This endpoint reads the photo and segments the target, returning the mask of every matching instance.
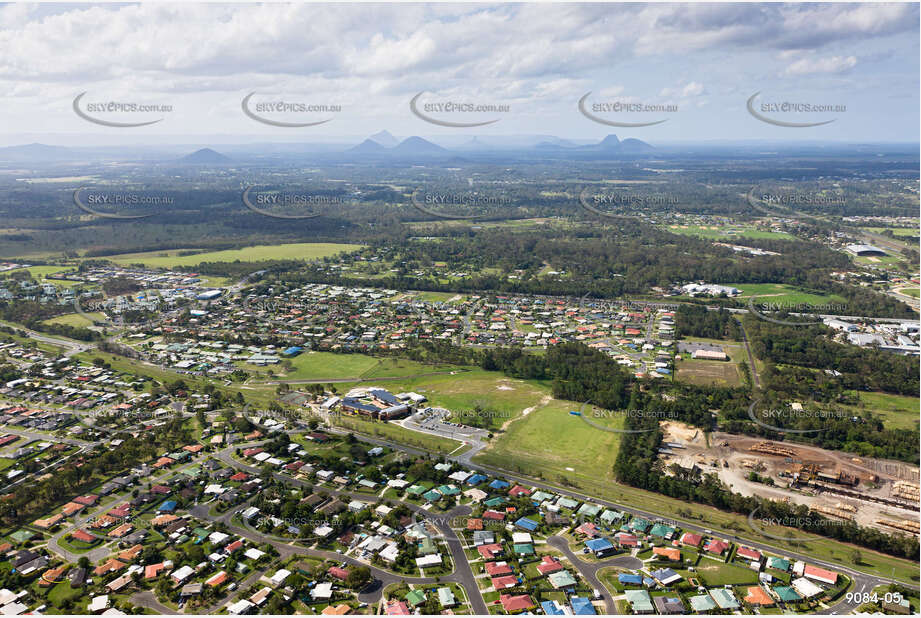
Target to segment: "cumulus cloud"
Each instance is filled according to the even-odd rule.
[[[784,72],[787,75],[833,74],[842,73],[854,68],[857,64],[857,58],[852,55],[845,57],[837,56],[825,58],[804,58],[796,61],[789,65]]]

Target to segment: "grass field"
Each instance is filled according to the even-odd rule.
[[[791,240],[795,238],[789,234],[767,231],[744,225],[720,226],[708,226],[690,225],[684,226],[670,225],[665,227],[670,233],[690,236],[694,236],[721,241],[729,241],[740,238],[765,239],[784,239]]]
[[[894,236],[898,237],[901,236],[918,236],[919,232],[918,227],[908,228],[884,227],[863,227],[864,230],[874,233],[880,234],[887,230],[892,230]]]
[[[78,313],[60,315],[44,321],[45,324],[63,324],[75,327],[87,327],[92,326],[92,319],[103,321],[107,318],[102,312],[92,312],[85,314],[91,318],[91,320]]]
[[[903,294],[915,298],[919,298],[921,295],[921,290],[916,287],[912,288],[901,288],[899,291]]]
[[[578,410],[581,404],[544,398],[529,414],[510,423],[505,433],[499,436],[490,447],[476,456],[475,460],[481,463],[544,478],[591,479],[596,481],[613,480],[613,465],[619,449],[621,434],[600,429],[589,424],[579,417],[568,414],[570,410]],[[609,418],[590,418],[594,423],[611,428],[623,427],[623,415],[615,415]]]
[[[844,299],[834,295],[821,295],[813,294],[799,290],[792,285],[768,283],[764,284],[725,284],[731,287],[735,287],[742,291],[740,298],[747,300],[751,296],[757,296],[756,303],[779,303],[791,305],[803,305],[844,304]]]
[[[178,255],[179,250],[123,254],[106,258],[118,264],[128,264],[141,263],[149,267],[170,268],[180,266],[195,266],[203,262],[231,262],[235,261],[252,262],[287,259],[298,260],[311,260],[359,249],[360,245],[329,243],[290,243],[275,245],[259,245],[233,250],[215,251],[183,256]]]
[[[289,360],[292,366],[292,371],[286,373],[282,366],[258,367],[244,363],[239,363],[242,369],[262,379],[269,379],[268,370],[273,372],[272,380],[315,380],[319,381],[338,380],[356,380],[401,377],[436,372],[461,370],[458,366],[446,365],[431,365],[403,359],[377,358],[363,354],[345,354],[315,351],[303,353]]]
[[[40,282],[45,281],[45,276],[55,273],[74,269],[72,267],[64,266],[44,265],[42,266],[33,266],[26,269],[34,279]],[[60,287],[73,287],[81,282],[58,280],[48,280],[48,282]]]
[[[856,394],[863,405],[853,408],[857,410],[865,409],[883,418],[885,427],[892,429],[919,429],[919,398],[882,393],[857,391],[850,391],[850,394]]]

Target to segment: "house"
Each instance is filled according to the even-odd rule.
[[[661,615],[666,615],[685,614],[685,608],[683,603],[679,597],[658,596],[653,598],[653,601],[656,608],[656,612]]]
[[[743,600],[752,607],[769,607],[774,605],[775,603],[774,599],[760,586],[752,586],[747,589],[747,593]]]
[[[327,600],[331,598],[332,594],[332,583],[328,582],[322,582],[315,585],[310,592],[310,596],[315,600]]]
[[[654,613],[654,607],[649,593],[645,590],[626,590],[624,594],[634,614],[650,614]]]
[[[606,538],[598,538],[594,539],[590,539],[583,544],[598,558],[604,557],[612,554],[616,552],[615,546]]]
[[[322,610],[321,615],[346,615],[350,614],[352,608],[348,605],[344,603],[341,603],[335,606],[328,606]]]
[[[714,588],[709,591],[709,593],[718,607],[722,610],[733,610],[737,609],[741,606],[731,591],[724,588]]]
[[[570,600],[571,607],[573,615],[596,615],[597,613],[590,599],[586,597],[573,596]]]
[[[388,615],[410,615],[411,611],[404,601],[394,600],[388,602],[385,609],[385,613]]]
[[[549,600],[541,602],[541,607],[545,615],[552,616],[557,616],[569,614],[568,608],[564,608],[557,600]]]
[[[183,583],[196,572],[191,566],[185,565],[174,571],[170,576],[176,583],[181,584]]]
[[[450,587],[441,587],[437,589],[437,593],[440,605],[444,608],[449,608],[458,604]]]
[[[426,598],[424,590],[418,588],[409,591],[404,597],[404,601],[411,607],[415,607],[425,602]]]
[[[748,561],[760,562],[763,558],[762,553],[754,549],[742,546],[739,546],[736,553],[736,557],[742,558]]]
[[[682,580],[682,576],[670,568],[665,568],[652,571],[651,574],[652,578],[662,585],[667,587],[673,585]]]
[[[484,566],[487,574],[491,577],[499,577],[512,574],[512,570],[506,561],[497,561],[495,562],[487,562]]]
[[[711,596],[704,594],[696,596],[690,597],[688,600],[691,606],[692,611],[699,614],[703,613],[707,613],[717,608],[717,605]]]
[[[809,599],[821,595],[823,591],[820,587],[805,577],[801,577],[793,580],[791,584],[796,593],[805,599]]]
[[[574,588],[577,583],[576,579],[572,575],[572,574],[565,570],[560,570],[549,575],[548,580],[555,589],[565,589]]]
[[[329,575],[341,581],[345,581],[349,575],[348,570],[337,566],[332,566],[334,567],[329,568],[327,572]]]
[[[681,536],[680,541],[681,544],[687,546],[698,547],[702,541],[702,536],[698,534],[693,533],[685,533]]]
[[[500,602],[506,612],[510,614],[529,610],[535,607],[535,604],[529,595],[525,594],[520,595],[500,594]]]
[[[838,575],[836,572],[831,571],[810,565],[805,565],[803,572],[803,576],[811,580],[814,580],[829,585],[834,585],[837,583]]]
[[[563,569],[562,563],[555,557],[547,555],[543,555],[540,563],[536,565],[536,568],[540,574],[545,576],[559,571]]]
[[[726,552],[729,547],[728,543],[720,539],[710,539],[704,548],[707,552],[718,555],[722,555]]]
[[[213,588],[217,588],[226,583],[229,577],[226,571],[222,570],[215,574],[205,581],[205,585]]]
[[[659,559],[673,561],[681,561],[681,553],[679,549],[672,547],[657,547],[659,546],[653,548],[653,555]]]

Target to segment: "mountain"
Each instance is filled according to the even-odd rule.
[[[0,148],[0,160],[30,161],[69,160],[76,159],[78,155],[74,153],[71,149],[64,147],[47,145],[39,143],[32,143],[30,144],[13,146]]]
[[[390,148],[397,146],[399,142],[388,130],[383,130],[370,136],[369,140],[375,142],[383,147]]]
[[[440,155],[447,154],[448,150],[417,136],[413,136],[404,140],[398,145],[390,150],[392,153],[403,156],[428,155],[436,154]]]
[[[388,152],[388,148],[371,138],[368,138],[361,143],[349,149],[347,152],[361,154],[384,154]]]
[[[609,134],[596,146],[599,148],[605,150],[620,150],[622,142],[621,142],[616,134]]]
[[[628,153],[646,153],[654,151],[654,147],[643,141],[633,138],[629,138],[621,141],[621,152]]]
[[[210,148],[203,148],[181,158],[178,162],[186,164],[205,165],[226,164],[231,162],[232,160],[224,155]]]

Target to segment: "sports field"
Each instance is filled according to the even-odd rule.
[[[204,262],[231,262],[235,261],[254,262],[273,260],[310,260],[334,255],[359,249],[360,245],[329,243],[289,243],[276,245],[257,245],[240,249],[216,251],[187,255],[177,255],[183,251],[178,250],[123,254],[109,257],[111,261],[120,264],[128,264],[141,263],[148,267],[161,268],[171,268],[179,266],[195,266]]]

